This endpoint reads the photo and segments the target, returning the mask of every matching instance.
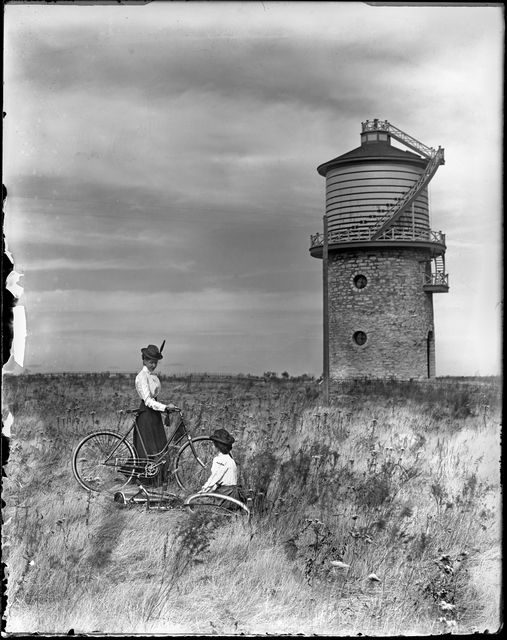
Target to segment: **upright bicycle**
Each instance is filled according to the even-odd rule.
[[[75,478],[82,487],[89,491],[115,493],[120,491],[130,483],[135,482],[140,485],[153,483],[161,474],[162,468],[167,466],[169,474],[173,476],[181,489],[190,492],[198,492],[210,475],[212,461],[216,453],[212,440],[207,436],[192,437],[183,418],[181,412],[178,408],[175,412],[179,419],[165,447],[159,452],[144,458],[138,456],[132,442],[132,434],[136,431],[142,443],[142,436],[137,427],[138,410],[128,410],[119,412],[118,429],[125,417],[131,416],[131,424],[124,434],[113,431],[97,431],[84,437],[75,448],[72,459],[72,467]]]

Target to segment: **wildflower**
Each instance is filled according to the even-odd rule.
[[[381,582],[381,580],[377,577],[375,573],[372,573],[368,575],[368,579],[372,582]]]
[[[450,627],[455,627],[457,626],[457,622],[454,620],[448,620],[444,617],[440,617],[438,620],[443,623]]]
[[[456,607],[457,606],[446,602],[443,599],[439,604],[440,609],[444,611],[451,611],[455,609]]]

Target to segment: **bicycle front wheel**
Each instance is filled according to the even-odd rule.
[[[200,490],[211,474],[211,467],[213,459],[217,453],[212,440],[208,437],[204,436],[200,436],[186,442],[178,452],[175,465],[174,474],[177,482],[181,489],[195,492]]]
[[[250,515],[250,510],[244,503],[230,496],[222,494],[209,492],[210,493],[199,493],[189,496],[185,501],[184,506],[192,512],[197,513],[206,512],[212,514],[232,516],[237,515]]]
[[[72,467],[75,478],[82,487],[90,491],[115,493],[128,484],[134,475],[136,454],[131,444],[123,439],[120,434],[105,431],[93,433],[87,436],[77,445],[72,458]]]

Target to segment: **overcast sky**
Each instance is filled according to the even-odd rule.
[[[141,347],[167,340],[160,372],[322,373],[322,262],[309,256],[310,235],[322,230],[325,207],[325,180],[316,171],[317,166],[360,145],[361,121],[384,118],[425,145],[445,148],[446,162],[430,184],[431,227],[447,235],[446,265],[450,281],[449,294],[434,294],[437,375],[499,375],[501,363],[502,263],[503,9],[499,7],[380,7],[357,2],[154,2],[141,6],[8,5],[4,7],[4,182],[8,191],[4,234],[23,290],[18,307],[26,309],[27,335],[23,365],[32,371],[138,370]]]

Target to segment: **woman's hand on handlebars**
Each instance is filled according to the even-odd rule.
[[[172,403],[169,403],[166,407],[165,412],[172,412],[174,411],[181,412],[181,409],[177,407]]]

